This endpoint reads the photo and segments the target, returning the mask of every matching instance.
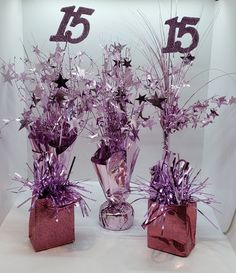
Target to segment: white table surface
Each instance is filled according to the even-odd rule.
[[[89,218],[82,218],[79,209],[76,209],[76,241],[71,244],[41,252],[35,253],[32,248],[28,238],[28,204],[20,208],[13,207],[4,221],[0,228],[0,273],[36,273],[40,272],[47,273],[57,272],[70,273],[76,272],[87,273],[104,273],[109,272],[116,273],[130,273],[136,272],[141,273],[154,272],[209,273],[236,273],[236,256],[228,240],[220,231],[216,229],[202,216],[198,214],[197,243],[190,256],[186,258],[182,258],[146,248],[146,232],[140,226],[144,218],[146,206],[146,202],[144,201],[134,204],[135,212],[135,221],[134,225],[130,230],[117,232],[107,231],[101,228],[98,224],[98,217],[99,205],[105,200],[100,187],[97,182],[89,182],[88,184],[94,192],[90,197],[97,198],[97,202],[88,202],[92,211]],[[212,220],[216,222],[213,211],[207,207],[203,207],[204,212]],[[19,195],[16,205],[25,197]]]

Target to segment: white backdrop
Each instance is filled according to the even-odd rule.
[[[27,158],[26,135],[23,131],[18,134],[18,125],[14,122],[2,130],[0,137],[0,224],[1,222],[11,206],[13,202],[14,197],[8,189],[11,187],[11,182],[10,175],[17,171],[26,176],[26,172],[25,163]],[[15,0],[10,0],[6,1],[0,0],[0,57],[6,61],[13,61],[14,56],[23,56],[22,43],[23,39],[22,30],[22,10],[21,1]],[[22,106],[19,101],[16,91],[12,86],[3,83],[1,76],[0,87],[0,119],[6,118],[9,119],[16,119],[22,111]],[[0,128],[3,124],[1,121]],[[18,66],[20,70],[22,67]]]
[[[235,120],[236,114],[236,106],[222,109],[220,118],[214,125],[205,130],[204,153],[204,157],[203,166],[214,186],[215,194],[216,198],[220,203],[218,207],[221,212],[216,214],[223,231],[227,231],[231,221],[234,212],[236,208],[236,177],[235,173],[236,153],[235,143],[236,137],[236,124]],[[212,45],[211,69],[220,69],[228,73],[236,73],[236,66],[235,68],[236,58],[235,52],[236,38],[235,32],[236,24],[235,12],[236,8],[236,1],[232,0],[220,0],[215,7],[218,14],[214,26],[214,31]],[[225,77],[213,82],[209,87],[208,96],[212,96],[217,93],[223,95],[232,96],[236,96],[236,75],[232,75],[231,78]],[[230,237],[233,242],[236,250],[236,229],[235,225],[230,234]],[[210,74],[210,78],[218,77],[222,72],[212,70]]]

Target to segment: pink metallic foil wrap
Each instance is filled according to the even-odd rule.
[[[123,230],[127,230],[128,229],[133,225],[134,213],[133,207],[128,203],[126,202],[115,204],[107,201],[102,204],[100,208],[99,221],[100,225],[104,228],[115,231]]]
[[[31,210],[30,214],[29,225],[29,237],[34,249],[36,252],[60,246],[66,244],[71,243],[75,240],[74,229],[74,205],[70,205],[63,208],[60,208],[57,210],[51,206],[51,202],[47,199],[38,199],[35,203],[35,207]]]
[[[147,226],[148,240],[148,247],[157,250],[173,254],[178,256],[187,257],[195,245],[196,226],[197,212],[197,204],[193,202],[186,205],[157,205],[153,202],[149,200],[149,212],[152,211],[151,220]]]
[[[126,156],[124,152],[118,152],[113,154],[107,161],[106,165],[99,164],[93,163],[94,166],[99,179],[100,184],[102,188],[107,201],[101,206],[100,211],[100,215],[99,217],[101,226],[107,229],[114,230],[123,230],[127,229],[131,227],[133,223],[133,218],[134,212],[132,206],[126,202],[125,202],[129,195],[130,191],[130,181],[133,170],[138,156],[139,150],[135,142],[129,142],[127,147]]]

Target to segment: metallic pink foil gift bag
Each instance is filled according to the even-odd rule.
[[[196,226],[197,212],[197,205],[195,202],[184,205],[159,205],[154,202],[149,201],[149,223],[147,223],[148,247],[153,249],[158,250],[180,256],[184,257],[188,256],[195,245]]]
[[[29,228],[29,237],[34,249],[36,252],[52,248],[66,244],[71,243],[75,240],[74,227],[74,205],[66,206],[57,210],[53,208],[50,200],[46,199],[37,199],[34,208],[30,211]]]

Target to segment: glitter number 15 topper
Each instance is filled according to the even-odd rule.
[[[186,25],[190,25],[193,26],[197,25],[200,19],[201,18],[191,17],[183,17],[181,21],[179,23],[178,21],[178,17],[177,17],[170,19],[165,22],[166,25],[169,25],[169,31],[167,45],[165,48],[162,48],[162,53],[177,53],[175,52],[184,53],[189,53],[194,49],[196,48],[199,42],[199,34],[196,28],[188,26]],[[185,35],[187,34],[191,35],[192,41],[192,42],[189,47],[183,48],[182,45],[181,41],[176,41],[176,32],[177,28],[178,30],[177,38],[181,38]]]
[[[90,25],[89,21],[85,18],[82,17],[82,15],[89,15],[91,16],[94,12],[96,10],[84,7],[79,7],[77,11],[75,11],[75,6],[70,6],[68,7],[64,7],[60,10],[65,13],[63,17],[57,32],[55,35],[50,36],[50,41],[61,42],[66,42],[70,43],[75,44],[79,43],[86,39],[89,33],[90,29]],[[75,38],[72,38],[72,32],[68,30],[67,32],[66,29],[68,25],[71,18],[73,18],[69,26],[71,27],[75,27],[82,23],[83,27],[83,31],[82,33],[79,37]]]

